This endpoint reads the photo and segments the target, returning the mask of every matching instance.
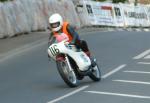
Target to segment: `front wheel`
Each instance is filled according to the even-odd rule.
[[[89,76],[93,81],[100,81],[101,79],[101,72],[99,67],[97,63],[95,62],[93,63],[95,63],[93,67],[92,66],[91,74],[90,72]]]
[[[66,61],[64,60],[60,60],[62,61],[58,61],[56,62],[59,73],[66,84],[70,87],[74,87],[79,86],[76,84],[78,84],[77,80],[76,75],[73,69],[71,68],[73,70],[70,71],[69,67]]]

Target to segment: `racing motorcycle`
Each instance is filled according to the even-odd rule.
[[[67,40],[62,40],[64,41],[54,43],[49,46],[48,50],[48,54],[52,59],[56,61],[57,68],[59,72],[60,75],[66,84],[70,87],[74,87],[78,86],[78,81],[83,79],[85,77],[83,76],[88,76],[94,81],[100,81],[101,79],[101,74],[100,69],[96,61],[96,59],[92,59],[87,56],[82,50],[77,48],[74,44],[70,44]]]

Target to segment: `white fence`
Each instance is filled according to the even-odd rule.
[[[150,27],[150,6],[139,5],[137,6],[126,4],[121,4],[103,3],[85,0],[79,0],[79,4],[77,6],[76,11],[74,5],[72,1],[70,0],[15,0],[10,2],[0,3],[0,38],[2,38],[6,36],[13,36],[17,34],[23,33],[40,30],[45,30],[48,26],[48,18],[51,14],[56,13],[56,12],[61,14],[65,20],[69,21],[72,24],[77,27],[84,26],[92,26],[96,25],[105,26],[126,27]]]
[[[80,22],[73,3],[71,0],[15,0],[11,2],[0,3],[0,38],[2,38],[6,36],[13,36],[16,34],[24,33],[34,31],[41,30],[45,30],[48,26],[48,18],[52,13],[56,13],[56,12],[61,14],[65,20],[66,20],[78,27],[80,26]]]
[[[80,17],[80,18],[82,25],[88,25],[86,26],[96,25],[107,26],[124,27],[150,27],[150,6],[139,5],[137,6],[127,4],[123,4],[119,3],[120,4],[107,3],[97,2],[85,0],[80,0],[79,4],[77,6],[77,11]]]

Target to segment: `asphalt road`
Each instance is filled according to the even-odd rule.
[[[98,60],[102,73],[102,82],[95,83],[87,77],[79,83],[79,87],[75,88],[70,88],[63,82],[58,73],[54,61],[48,61],[46,49],[47,49],[47,36],[40,37],[40,40],[34,42],[6,53],[1,54],[0,63],[0,103],[150,103],[150,40],[150,32],[124,31],[115,31],[103,32],[93,31],[95,32],[82,33],[81,37],[87,41],[91,50],[93,54]],[[44,32],[43,35],[47,35]]]

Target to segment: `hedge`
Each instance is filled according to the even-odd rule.
[[[96,1],[103,2],[107,0],[94,0],[92,1]]]
[[[128,0],[112,0],[114,4],[115,3],[121,3],[119,2],[124,3]]]
[[[3,2],[8,1],[10,0],[0,0],[0,2]]]

